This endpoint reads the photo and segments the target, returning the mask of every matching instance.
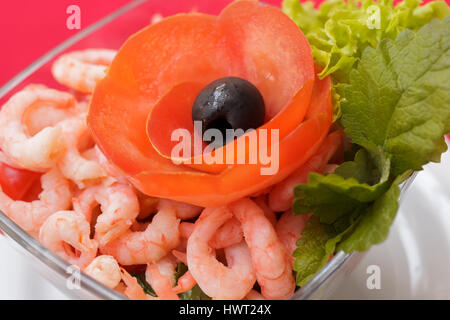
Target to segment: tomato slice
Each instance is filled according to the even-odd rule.
[[[307,40],[295,23],[278,8],[273,6],[262,5],[256,0],[234,1],[223,10],[219,17],[219,21],[228,34],[228,44],[234,55],[238,57],[243,64],[244,73],[243,77],[255,85],[261,92],[265,100],[267,120],[271,119],[283,109],[291,100],[294,95],[310,80],[314,80],[314,68],[311,49]]]
[[[119,52],[110,67],[107,76],[97,86],[91,101],[88,122],[97,143],[108,158],[125,173],[132,174],[147,170],[160,169],[171,170],[172,162],[161,157],[153,148],[146,134],[146,126],[148,114],[157,101],[173,87],[180,83],[189,82],[193,79],[204,86],[215,80],[232,74],[236,60],[230,53],[224,43],[225,36],[215,16],[203,14],[180,14],[166,19],[161,22],[147,27],[129,38]]]
[[[34,172],[26,170],[13,168],[4,163],[0,163],[0,186],[4,193],[14,200],[22,200],[25,195],[30,188],[34,183],[34,182],[40,178],[41,174]]]

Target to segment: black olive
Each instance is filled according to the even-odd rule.
[[[224,138],[223,142],[214,141],[214,145],[218,146],[231,141],[226,141],[226,129],[241,129],[245,131],[257,128],[264,124],[265,116],[265,107],[264,100],[260,92],[253,84],[246,80],[235,77],[225,77],[211,83],[204,88],[197,97],[194,103],[192,111],[192,117],[193,121],[202,121],[202,138],[205,131],[209,129],[216,129],[220,130]]]

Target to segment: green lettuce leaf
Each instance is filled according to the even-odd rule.
[[[385,241],[388,236],[390,228],[394,220],[399,207],[398,200],[400,193],[399,185],[405,178],[409,176],[411,172],[407,172],[407,173],[397,178],[386,193],[385,193],[374,202],[373,205],[367,207],[365,212],[361,216],[353,227],[352,232],[345,235],[337,247],[337,251],[343,250],[344,252],[363,251],[367,250],[373,245]]]
[[[382,242],[387,238],[391,226],[398,210],[398,199],[400,192],[399,186],[404,180],[410,176],[411,172],[410,170],[396,179],[391,185],[389,189],[372,203],[363,203],[354,211],[339,218],[332,224],[322,223],[318,217],[314,215],[309,219],[306,228],[302,231],[302,236],[297,243],[297,248],[293,254],[295,259],[294,266],[294,271],[296,271],[296,281],[298,286],[303,286],[321,269],[326,265],[332,254],[341,250],[348,253],[355,251],[363,251],[368,250],[371,246]]]
[[[374,149],[375,151],[371,153],[361,148],[357,153],[354,161],[345,162],[341,166],[337,168],[333,174],[323,175],[312,173],[309,175],[308,184],[300,185],[294,189],[295,200],[292,207],[295,214],[306,214],[312,212],[318,217],[322,223],[333,223],[340,217],[353,212],[380,197],[389,187],[390,161],[381,149]]]
[[[352,230],[355,223],[355,218],[359,216],[357,211],[356,214],[341,217],[333,225],[321,223],[318,218],[314,216],[309,219],[307,223],[307,227],[302,231],[302,236],[297,243],[297,248],[293,253],[295,260],[293,268],[296,273],[296,282],[298,286],[303,286],[321,269],[325,266],[336,249],[336,245],[340,242],[342,238]]]
[[[401,31],[408,29],[416,31],[435,18],[443,19],[450,14],[450,7],[442,0],[430,2],[425,5],[421,6],[422,0],[405,0],[393,7],[393,0],[326,0],[316,9],[312,1],[302,2],[298,0],[284,0],[282,6],[284,12],[298,25],[309,41],[314,60],[324,68],[319,75],[321,79],[331,74],[333,84],[334,120],[338,120],[341,115],[341,102],[344,97],[344,84],[349,82],[349,74],[367,47],[375,48],[384,39],[395,39]]]
[[[342,103],[342,122],[346,133],[353,142],[370,149],[380,146],[391,157],[392,173],[396,176],[408,170],[421,170],[423,165],[431,161],[439,160],[441,153],[446,149],[444,134],[449,133],[450,113],[450,17],[441,21],[436,19],[415,33],[409,30],[404,30],[395,41],[384,39],[376,49],[366,48],[357,67],[350,74],[350,84],[345,89],[345,99]]]

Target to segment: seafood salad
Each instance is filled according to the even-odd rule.
[[[338,252],[364,251],[386,239],[398,209],[399,185],[429,162],[438,162],[447,148],[444,136],[450,132],[450,8],[444,1],[403,0],[394,5],[392,0],[326,0],[320,4],[295,0],[283,0],[282,9],[252,0],[234,0],[217,15],[193,12],[166,17],[155,15],[151,24],[131,35],[121,48],[107,49],[92,48],[65,53],[54,61],[51,71],[55,80],[68,89],[62,92],[42,84],[30,84],[10,97],[0,110],[0,210],[46,248],[106,286],[132,299],[146,300],[209,299],[290,299],[298,288],[304,286]]]

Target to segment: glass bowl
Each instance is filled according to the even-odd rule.
[[[55,82],[51,74],[51,66],[55,58],[63,53],[81,49],[94,48],[105,48],[118,49],[129,36],[150,23],[153,15],[158,13],[167,16],[182,12],[189,12],[193,10],[217,15],[231,0],[173,0],[169,1],[157,0],[135,0],[94,24],[84,29],[49,52],[36,61],[3,86],[0,90],[0,105],[4,104],[11,95],[32,83],[43,83],[52,88],[68,90]],[[3,232],[3,237],[7,240],[18,250],[24,254],[35,268],[67,296],[76,299],[128,299],[122,295],[104,286],[87,275],[81,273],[79,286],[73,286],[72,275],[74,271],[70,265],[42,245],[18,226],[2,212],[0,212],[0,228]],[[309,299],[325,299],[330,297],[363,257],[364,253],[357,253],[347,254],[339,251],[327,265],[312,278],[308,284],[296,291],[292,299],[300,300]],[[414,178],[413,175],[402,187],[402,196]]]

